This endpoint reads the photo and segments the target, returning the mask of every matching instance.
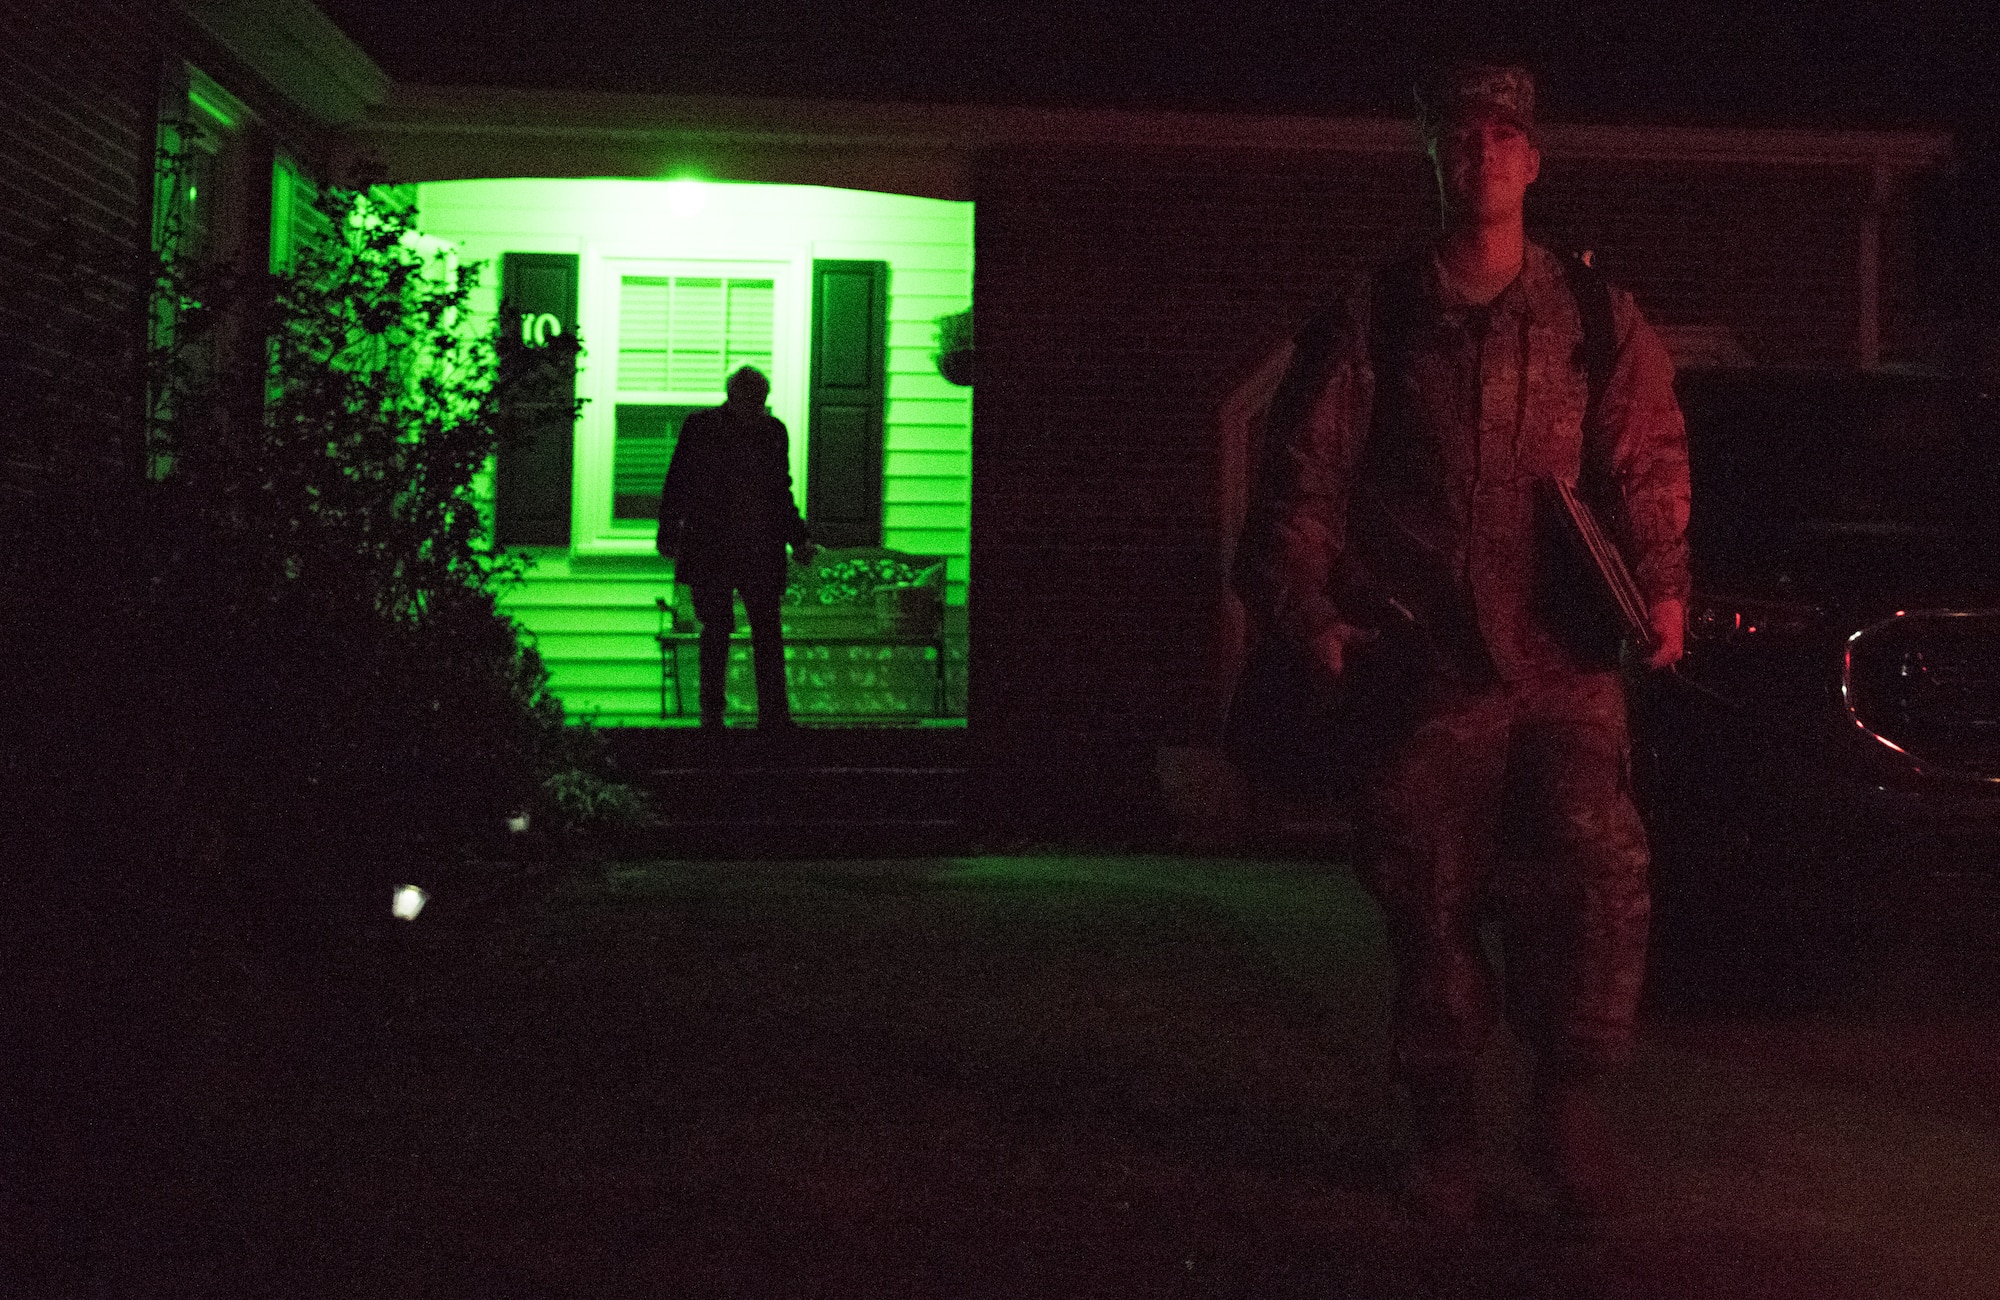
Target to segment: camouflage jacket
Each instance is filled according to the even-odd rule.
[[[1688,461],[1671,359],[1627,292],[1610,291],[1616,354],[1590,435],[1583,428],[1588,393],[1579,308],[1555,255],[1530,242],[1520,276],[1488,306],[1468,309],[1445,301],[1430,256],[1392,388],[1379,392],[1369,337],[1371,280],[1358,285],[1340,307],[1327,380],[1292,427],[1266,429],[1262,466],[1237,560],[1236,586],[1260,624],[1306,642],[1335,621],[1374,624],[1391,601],[1414,617],[1453,676],[1514,681],[1585,665],[1540,612],[1535,479],[1555,475],[1576,484],[1610,526],[1649,604],[1688,596]]]

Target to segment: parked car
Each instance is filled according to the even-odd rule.
[[[1735,369],[1687,372],[1679,385],[1690,437],[1695,585],[1686,658],[1676,674],[1653,674],[1635,700],[1635,761],[1656,849],[1657,944],[1668,980],[1695,970],[1711,983],[1744,981],[1808,996],[1818,978],[1898,924],[1898,909],[1933,871],[1993,864],[2000,837],[2000,419],[1992,398],[1937,375]]]

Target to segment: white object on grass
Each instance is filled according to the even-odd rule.
[[[392,904],[392,913],[396,918],[408,921],[414,920],[423,908],[428,899],[426,891],[414,885],[407,885],[398,886],[394,893]]]
[[[529,827],[529,814],[525,812],[508,815],[507,822],[508,830],[513,833],[522,833],[527,831]]]

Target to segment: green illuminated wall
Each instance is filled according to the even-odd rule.
[[[970,306],[972,285],[972,204],[821,187],[616,180],[523,179],[438,182],[417,187],[421,225],[427,234],[455,242],[462,258],[487,262],[478,306],[497,311],[500,259],[504,253],[570,253],[581,259],[578,312],[585,350],[577,391],[589,400],[577,429],[570,546],[531,548],[537,562],[526,582],[508,596],[508,608],[537,638],[557,692],[573,715],[593,714],[606,723],[644,723],[658,719],[659,681],[654,598],[670,591],[671,567],[654,555],[651,523],[614,517],[613,500],[620,329],[619,297],[634,276],[768,277],[775,286],[771,406],[793,431],[793,477],[803,506],[807,447],[806,373],[812,263],[834,258],[889,263],[887,402],[884,424],[884,545],[912,552],[948,556],[948,601],[962,607],[968,580],[971,390],[945,383],[934,366],[935,318]]]

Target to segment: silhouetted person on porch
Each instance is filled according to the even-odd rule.
[[[728,378],[726,404],[690,414],[685,420],[662,489],[657,546],[660,554],[677,560],[676,581],[689,585],[699,623],[699,691],[702,729],[718,731],[724,726],[729,640],[734,630],[734,595],[740,590],[751,628],[760,730],[791,727],[779,609],[786,583],[786,545],[801,563],[815,550],[791,492],[787,427],[765,409],[770,383],[760,371],[745,365]]]

